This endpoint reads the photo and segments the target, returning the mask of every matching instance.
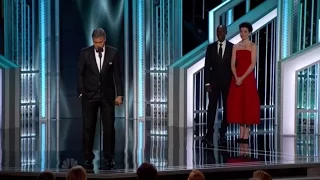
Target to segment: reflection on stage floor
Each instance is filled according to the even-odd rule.
[[[156,125],[150,121],[140,122],[133,120],[129,120],[127,131],[122,120],[117,120],[116,127],[116,143],[115,160],[116,162],[115,171],[120,172],[133,172],[142,162],[147,161],[152,163],[160,170],[177,170],[197,168],[215,168],[241,166],[273,165],[280,164],[319,163],[318,155],[319,149],[319,145],[318,136],[308,135],[298,135],[295,137],[284,137],[274,133],[252,132],[250,138],[249,144],[239,144],[234,141],[238,137],[229,133],[227,136],[228,140],[226,144],[219,144],[215,134],[214,148],[209,148],[201,142],[201,137],[197,136],[192,128],[186,129],[174,127],[169,127],[165,125],[158,127],[159,131],[154,131]],[[27,136],[23,137],[19,136],[20,131],[16,129],[13,129],[2,132],[2,151],[1,155],[2,161],[2,170],[23,171],[40,171],[44,169],[57,169],[62,170],[78,164],[83,164],[82,150],[82,135],[80,130],[70,130],[69,133],[60,134],[59,146],[53,145],[57,140],[55,136],[51,138],[50,145],[42,143],[43,139],[39,136]],[[98,168],[100,161],[100,139],[97,138],[95,144],[95,167]],[[61,131],[69,131],[66,129],[61,129]]]

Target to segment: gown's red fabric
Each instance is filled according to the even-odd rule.
[[[244,124],[249,125],[256,124],[260,124],[260,101],[259,96],[256,85],[256,81],[254,71],[253,71],[245,78],[240,86],[236,85],[235,77],[232,78],[230,86],[229,93],[227,101],[227,119],[229,123]],[[236,50],[236,72],[238,77],[241,77],[247,70],[251,63],[251,51],[247,50]]]

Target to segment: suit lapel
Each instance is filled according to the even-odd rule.
[[[226,54],[231,53],[232,53],[232,49],[230,53],[230,45],[227,40],[226,43],[225,52],[224,50],[223,58],[221,59],[225,60],[226,56],[227,58]]]
[[[92,59],[90,62],[93,67],[95,73],[99,74],[98,64],[97,63],[95,55],[95,50],[93,46],[92,47],[91,49],[90,47],[90,53],[89,54],[90,58],[88,59]]]
[[[221,60],[221,58],[219,58],[220,57],[218,51],[218,45],[217,40],[213,45],[213,49],[215,57],[219,57],[218,58],[219,59],[217,60]],[[216,58],[215,58],[215,59],[216,59]]]
[[[111,55],[112,57],[112,54],[110,52],[108,47],[106,45],[105,47],[105,51],[103,64],[102,69],[102,71],[106,70],[109,66],[109,63],[112,59]]]

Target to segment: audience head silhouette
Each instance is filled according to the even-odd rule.
[[[253,177],[254,179],[265,180],[272,180],[272,178],[267,172],[260,170],[258,170],[253,173]]]
[[[151,163],[145,162],[141,164],[137,170],[137,179],[140,180],[156,180],[158,176],[158,174],[157,170]]]
[[[87,180],[87,176],[86,171],[82,166],[75,166],[71,168],[68,172],[66,180]]]
[[[44,171],[42,172],[41,172],[37,179],[38,180],[55,180],[55,175],[50,171]]]
[[[204,177],[203,173],[198,170],[192,170],[190,174],[189,175],[188,180],[205,180],[205,175]]]

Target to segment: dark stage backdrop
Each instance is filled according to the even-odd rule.
[[[0,0],[0,54],[3,55],[4,55],[4,15],[3,2],[4,4],[3,0]]]
[[[60,65],[61,76],[60,89],[60,144],[61,150],[68,151],[78,151],[82,149],[82,114],[81,103],[76,91],[77,87],[77,63],[80,50],[85,47],[93,45],[92,44],[91,34],[94,29],[101,27],[106,31],[107,37],[107,44],[112,46],[118,49],[121,55],[123,55],[124,49],[124,18],[123,16],[124,0],[62,0],[60,3]],[[121,118],[116,121],[116,131],[123,131],[124,125],[123,114],[123,108],[116,108],[116,117]],[[99,128],[98,126],[95,144],[95,149],[99,149]],[[117,137],[117,142],[123,141],[121,137]]]

